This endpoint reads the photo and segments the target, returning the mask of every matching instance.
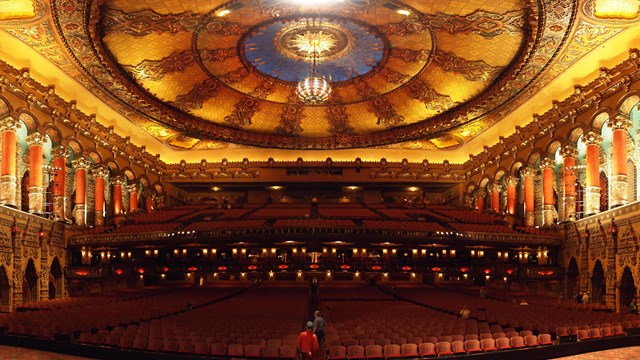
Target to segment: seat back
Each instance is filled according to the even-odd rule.
[[[422,356],[426,356],[435,355],[436,353],[435,348],[435,344],[434,344],[430,342],[424,342],[418,345],[419,352]]]
[[[404,357],[410,356],[414,356],[418,354],[418,345],[414,343],[406,343],[401,346],[401,352]]]
[[[470,339],[465,341],[464,345],[467,352],[475,352],[482,351],[479,340]]]
[[[539,344],[544,345],[549,345],[553,344],[552,338],[550,334],[539,334],[538,336],[538,340]]]
[[[383,356],[383,349],[381,345],[368,345],[365,349],[365,356],[367,359],[374,358],[382,358]]]
[[[347,356],[350,358],[364,358],[365,354],[365,349],[363,346],[359,345],[352,345],[347,348]]]
[[[538,338],[534,335],[531,334],[524,337],[525,344],[528,346],[537,346],[539,345],[538,340]]]
[[[456,340],[458,341],[454,341],[451,343],[451,347],[454,354],[461,354],[466,353],[465,347],[464,346],[464,342],[462,341]]]
[[[495,346],[499,349],[507,349],[511,348],[510,341],[508,338],[504,337],[500,337],[496,339],[495,340]]]
[[[331,346],[329,349],[329,359],[345,359],[346,357],[347,352],[346,351],[346,347],[342,346]]]
[[[394,356],[401,356],[400,346],[396,344],[390,344],[384,346],[383,351],[385,357]]]
[[[524,339],[523,337],[519,336],[513,336],[515,337],[511,337],[510,341],[512,347],[517,348],[523,347],[525,346]]]

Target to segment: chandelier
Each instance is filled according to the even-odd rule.
[[[295,41],[294,45],[300,51],[304,52],[308,55],[311,65],[311,75],[305,78],[297,84],[296,93],[300,100],[307,104],[316,105],[327,101],[331,94],[332,88],[328,81],[322,77],[318,76],[317,71],[317,61],[322,52],[329,50],[335,45],[334,39],[330,34],[326,34],[321,31],[316,31],[308,30],[303,34],[299,34]]]

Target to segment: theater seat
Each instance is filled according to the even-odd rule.
[[[510,341],[508,338],[504,337],[500,337],[495,340],[495,346],[498,350],[502,350],[511,349],[511,346]]]
[[[330,360],[346,360],[347,358],[347,354],[346,347],[344,346],[332,346],[329,348],[328,357],[326,357]]]
[[[498,350],[495,344],[495,340],[491,338],[487,339],[484,339],[480,341],[482,350],[485,351],[494,351]]]
[[[520,348],[526,347],[524,340],[525,339],[521,336],[515,336],[510,338],[511,347],[515,349]]]
[[[483,351],[480,344],[480,341],[471,339],[472,340],[467,340],[465,343],[465,348],[467,352],[469,354]]]
[[[280,354],[279,358],[282,359],[296,359],[297,355],[296,347],[291,345],[282,345],[280,348]]]
[[[357,360],[365,359],[365,348],[361,345],[352,345],[347,348],[347,354],[349,359],[359,359]]]
[[[525,345],[529,347],[533,347],[538,346],[540,345],[538,341],[538,337],[534,335],[528,335],[524,337]]]
[[[430,342],[425,342],[418,345],[418,349],[421,356],[422,357],[429,357],[437,355],[436,351],[435,350],[435,344],[434,344]]]
[[[554,343],[550,334],[539,334],[538,337],[538,343],[541,345],[553,345]]]
[[[384,358],[387,359],[397,358],[401,358],[402,356],[401,350],[399,345],[395,344],[388,344],[390,345],[385,345],[383,349]]]
[[[418,346],[417,344],[413,343],[406,343],[408,344],[403,344],[401,347],[402,357],[407,358],[419,357]]]
[[[452,346],[450,342],[438,342],[435,347],[438,357],[450,355],[454,355],[452,348]]]
[[[378,345],[368,345],[365,349],[365,357],[367,360],[380,359],[384,359],[383,350],[382,346]]]
[[[466,352],[463,341],[456,340],[451,343],[453,353],[457,355],[458,354],[466,354]]]

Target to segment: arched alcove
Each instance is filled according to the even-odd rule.
[[[628,307],[632,300],[635,300],[636,292],[636,288],[633,276],[631,271],[629,267],[625,267],[620,281],[620,289],[619,306],[620,312],[624,313],[628,312]]]
[[[571,258],[568,269],[566,275],[566,296],[572,299],[579,290],[578,284],[579,272],[577,264],[575,258]]]
[[[62,269],[58,258],[56,257],[52,262],[50,271],[49,286],[49,299],[61,298],[63,291],[62,286]]]
[[[24,275],[23,282],[23,302],[26,303],[36,301],[38,301],[38,277],[37,273],[33,259],[29,259]]]
[[[592,273],[591,282],[591,288],[590,301],[597,304],[601,303],[606,293],[606,283],[604,271],[601,262],[598,260],[594,266]]]
[[[0,266],[0,312],[9,311],[10,299],[10,286],[6,270],[4,266]]]

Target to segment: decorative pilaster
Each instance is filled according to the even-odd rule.
[[[489,187],[490,194],[491,208],[492,211],[498,213],[500,212],[500,194],[502,190],[502,186],[500,182],[496,181],[494,181]]]
[[[609,121],[609,126],[613,129],[611,160],[611,195],[609,200],[612,207],[627,204],[629,193],[627,175],[627,131],[631,125],[628,117],[622,115],[618,115]]]
[[[82,226],[86,225],[87,210],[86,205],[87,170],[91,166],[91,162],[84,158],[80,158],[71,162],[75,170],[75,206],[73,211],[76,224]]]
[[[1,147],[0,184],[0,204],[13,207],[17,207],[16,200],[16,159],[17,153],[16,149],[17,139],[17,131],[21,126],[20,121],[10,116],[0,120],[0,137]]]
[[[108,168],[104,165],[98,165],[92,169],[91,172],[94,177],[95,181],[94,206],[94,222],[95,226],[105,226],[105,178],[109,175]]]
[[[577,148],[570,146],[566,146],[562,149],[563,161],[563,183],[564,191],[562,199],[562,205],[564,209],[564,220],[569,221],[576,221],[576,164]]]
[[[541,160],[540,167],[542,170],[543,192],[543,206],[542,213],[543,225],[547,226],[555,224],[556,214],[553,184],[555,172],[554,169],[556,164],[555,160],[547,157]]]
[[[26,140],[29,147],[29,185],[28,189],[29,203],[29,213],[44,214],[44,197],[43,174],[44,145],[46,142],[46,137],[39,133],[34,133],[29,135]]]
[[[64,146],[59,146],[51,150],[52,160],[51,164],[52,176],[51,182],[53,182],[52,189],[52,217],[54,221],[65,220],[66,196],[66,167],[67,159],[70,155],[70,151]]]
[[[599,162],[599,147],[603,137],[592,131],[582,136],[582,141],[586,143],[586,179],[585,198],[584,200],[585,204],[584,209],[585,215],[592,215],[600,212],[600,195]]]
[[[535,225],[535,196],[534,179],[537,172],[533,169],[528,167],[522,171],[522,175],[524,179],[524,200],[525,226],[532,227]]]
[[[486,194],[487,194],[485,189],[483,188],[478,188],[476,191],[475,195],[476,199],[476,210],[480,211],[484,210]]]
[[[518,178],[512,175],[508,175],[505,180],[507,187],[507,205],[506,210],[509,215],[516,215],[516,189],[518,182]]]
[[[129,213],[133,213],[137,211],[138,209],[139,184],[131,184],[127,186],[127,190],[129,194]]]

